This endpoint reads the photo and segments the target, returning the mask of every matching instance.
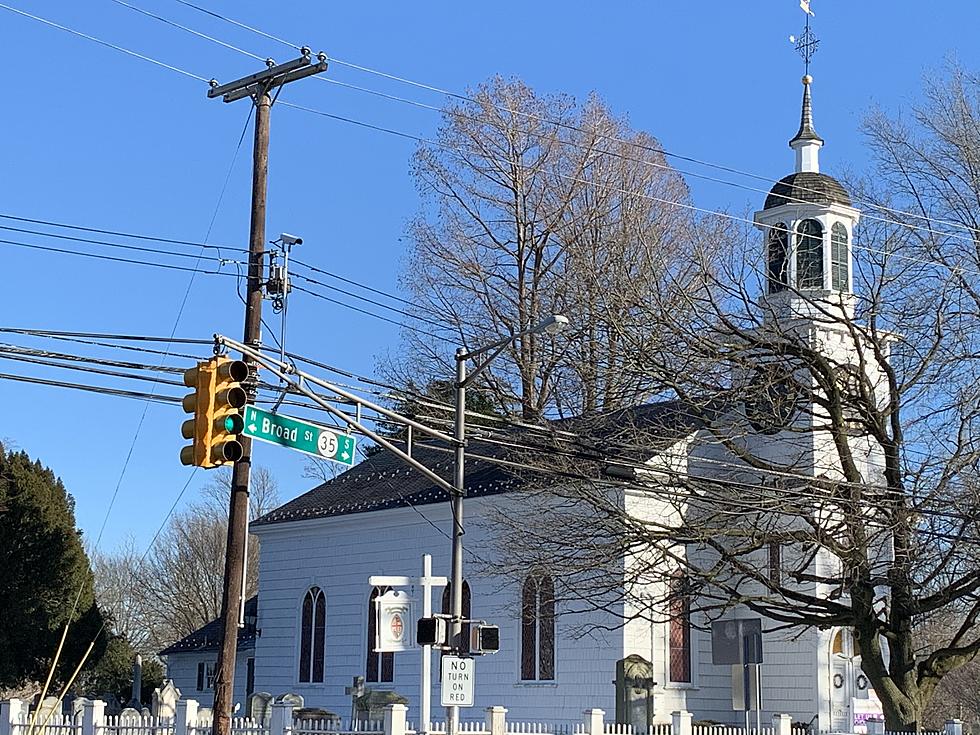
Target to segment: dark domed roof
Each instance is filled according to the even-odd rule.
[[[842,185],[835,179],[827,174],[810,172],[796,172],[781,179],[773,186],[765,201],[764,209],[774,208],[789,203],[838,204],[850,206],[851,202],[849,195]]]

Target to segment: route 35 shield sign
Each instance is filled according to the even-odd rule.
[[[412,601],[407,593],[396,590],[391,590],[375,598],[376,629],[375,652],[397,652],[409,650],[415,647],[415,636],[412,627],[414,623],[414,617],[412,613]]]

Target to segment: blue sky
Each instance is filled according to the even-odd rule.
[[[197,0],[201,5],[334,58],[458,92],[495,74],[519,76],[539,92],[599,93],[614,110],[657,137],[667,150],[776,180],[793,167],[787,142],[798,126],[801,64],[787,36],[801,33],[804,17],[795,0],[736,2],[566,2],[274,3],[245,0]],[[7,63],[0,213],[198,241],[205,237],[248,113],[248,104],[207,100],[204,84],[0,8],[0,31]],[[283,230],[303,235],[302,259],[374,287],[397,294],[406,224],[419,205],[409,171],[413,142],[280,106],[273,113],[268,228],[271,237]],[[76,498],[78,523],[91,538],[97,535],[118,482],[119,490],[101,545],[111,548],[128,534],[146,544],[189,476],[177,459],[183,414],[176,408],[0,380],[0,434],[53,468]],[[895,113],[915,103],[923,77],[953,57],[969,69],[980,68],[980,52],[964,31],[980,23],[980,5],[964,0],[933,3],[813,1],[814,29],[822,43],[812,66],[816,129],[827,141],[820,163],[830,174],[867,165],[859,124],[873,104]],[[155,335],[171,333],[190,275],[2,245],[5,287],[0,293],[0,326]],[[206,77],[225,81],[259,70],[258,62],[108,1],[3,0],[8,4]],[[298,294],[290,302],[289,348],[362,374],[373,374],[378,356],[398,346],[398,330],[391,324]],[[437,114],[311,79],[283,91],[281,99],[424,137],[434,134]],[[231,278],[195,277],[176,335],[207,339],[215,330],[239,337],[242,311]],[[251,52],[284,61],[296,54],[275,42],[195,11],[175,0],[126,1]],[[246,247],[248,234],[250,129],[216,216],[209,242]],[[761,204],[762,193],[689,178],[698,207],[739,211]],[[439,106],[442,95],[332,63],[327,77]],[[308,489],[301,455],[259,445],[254,460],[275,470],[285,499]],[[54,376],[40,367],[0,360],[0,372]],[[0,231],[1,239],[77,248],[28,235]],[[190,502],[207,476],[199,471],[180,503]],[[749,187],[768,187],[752,178],[725,176]],[[678,162],[681,169],[717,176],[712,170]]]

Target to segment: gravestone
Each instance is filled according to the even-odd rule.
[[[213,712],[212,708],[205,707],[201,707],[198,711],[198,722],[203,723],[209,723],[213,722]]]
[[[654,716],[654,696],[653,692],[656,682],[653,678],[653,665],[641,656],[633,654],[617,662],[616,667],[616,723],[630,725],[636,733],[650,732]]]
[[[48,720],[49,724],[60,724],[59,716],[62,712],[62,707],[59,698],[55,696],[46,696],[39,704],[37,708],[37,715],[35,721],[38,725]]]
[[[132,707],[126,707],[121,711],[120,716],[121,719],[129,721],[138,720],[142,717],[140,710]]]
[[[168,679],[164,682],[162,687],[154,689],[152,697],[152,715],[159,718],[163,718],[174,719],[176,712],[176,703],[180,698],[181,694],[174,684],[172,680]]]
[[[369,690],[356,699],[356,716],[358,720],[374,721],[383,720],[386,706],[390,704],[408,704],[407,698],[393,691],[379,690]]]
[[[271,715],[271,704],[274,696],[267,692],[256,692],[248,697],[247,704],[246,715],[254,721],[267,726]]]
[[[292,693],[286,693],[276,696],[274,702],[292,704],[294,709],[299,709],[304,707],[304,698],[300,695]]]
[[[84,706],[92,701],[84,697],[75,697],[71,704],[72,709],[71,712],[73,721],[75,724],[79,724],[84,711]]]

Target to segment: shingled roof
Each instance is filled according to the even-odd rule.
[[[380,451],[337,477],[326,482],[261,517],[251,524],[253,528],[280,523],[444,502],[447,496],[445,491],[389,451]],[[637,461],[643,461],[660,449],[665,448],[687,435],[701,424],[693,413],[674,400],[623,409],[598,416],[582,417],[552,422],[547,426],[557,431],[588,432],[588,441],[597,446],[619,443],[632,445],[627,448],[618,448],[612,453]],[[471,498],[496,495],[516,490],[536,475],[533,471],[507,466],[499,461],[528,462],[528,451],[474,438],[469,441],[466,469],[467,496]],[[446,445],[414,443],[413,457],[450,482],[453,457]],[[508,432],[514,443],[547,447],[550,440],[548,433],[531,430],[512,429]]]
[[[221,644],[222,636],[222,620],[217,618],[161,651],[159,655],[169,655],[175,653],[214,651],[218,650]],[[238,629],[238,650],[254,649],[256,634],[255,620],[257,616],[258,598],[256,594],[245,602],[245,615],[246,625]]]
[[[841,183],[827,174],[804,171],[793,173],[779,180],[772,188],[765,201],[764,209],[770,209],[790,203],[839,204],[851,206],[851,198]]]

